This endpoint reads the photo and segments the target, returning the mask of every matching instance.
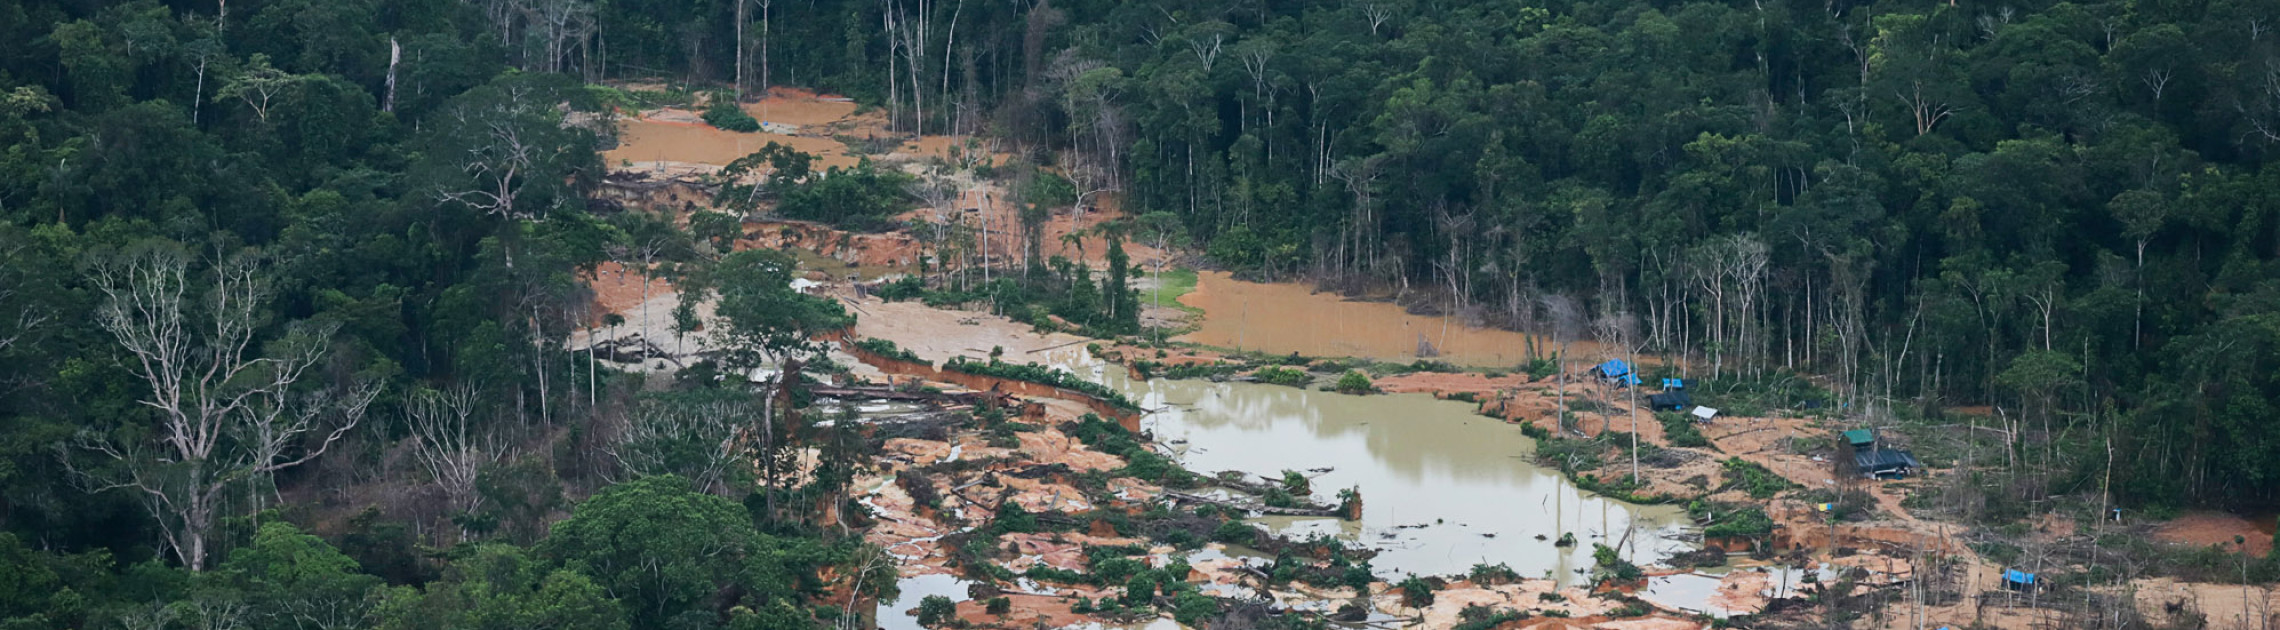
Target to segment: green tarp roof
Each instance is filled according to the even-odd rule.
[[[1874,443],[1875,439],[1873,432],[1867,429],[1858,429],[1843,432],[1843,435],[1849,444],[1856,446],[1866,445]]]

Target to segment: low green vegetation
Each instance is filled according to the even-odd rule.
[[[854,342],[855,346],[884,357],[924,365],[932,365],[932,362],[921,358],[913,352],[901,347],[891,340],[882,338],[863,338]]]
[[[1770,534],[1774,524],[1762,507],[1754,505],[1713,502],[1698,500],[1688,504],[1688,513],[1698,521],[1705,521],[1709,523],[1704,529],[1704,536],[1712,538],[1739,537],[1757,537]]]
[[[1662,425],[1666,441],[1672,446],[1679,447],[1703,448],[1711,447],[1711,443],[1701,431],[1698,423],[1691,415],[1672,412],[1657,412],[1654,417]]]
[[[709,104],[702,113],[702,119],[709,125],[724,130],[747,133],[756,132],[761,128],[759,121],[741,109],[738,105],[733,95],[726,93],[716,93],[711,96]]]
[[[1347,394],[1366,394],[1377,393],[1377,389],[1367,375],[1357,370],[1349,370],[1339,378],[1333,387],[1335,391]]]
[[[1739,489],[1755,499],[1770,499],[1781,492],[1797,488],[1798,485],[1774,473],[1760,465],[1738,458],[1730,458],[1722,462],[1722,468],[1726,481],[1725,487]]]
[[[1596,564],[1593,573],[1599,579],[1610,580],[1620,583],[1636,582],[1644,576],[1642,569],[1621,556],[1618,550],[1601,544],[1593,544],[1593,556]]]
[[[1075,422],[1062,425],[1061,430],[1094,450],[1125,458],[1126,465],[1121,474],[1176,488],[1190,488],[1201,482],[1198,476],[1180,467],[1176,463],[1141,444],[1137,437],[1116,423],[1088,413]]]
[[[1475,604],[1468,606],[1459,613],[1460,624],[1452,627],[1452,630],[1492,630],[1510,622],[1528,619],[1529,615],[1525,612],[1508,609],[1494,608],[1483,605]]]
[[[962,356],[953,358],[942,365],[944,369],[971,374],[1032,382],[1080,392],[1109,403],[1121,409],[1137,411],[1143,410],[1113,388],[1083,380],[1071,373],[1048,366],[1032,363],[1014,364],[993,359],[986,361],[975,361]]]
[[[1306,371],[1299,369],[1271,366],[1258,369],[1253,373],[1253,377],[1262,383],[1291,386],[1303,386],[1309,382],[1311,378]]]
[[[1194,291],[1199,281],[1198,273],[1194,269],[1180,268],[1168,268],[1156,274],[1151,267],[1142,271],[1148,272],[1157,279],[1156,285],[1142,292],[1142,303],[1149,306],[1160,306],[1178,309],[1196,316],[1204,315],[1202,309],[1179,302],[1179,298]]]

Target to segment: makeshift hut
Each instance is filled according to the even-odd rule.
[[[1902,479],[1922,466],[1909,452],[1903,450],[1882,448],[1872,448],[1854,452],[1854,460],[1858,469],[1864,476],[1875,479]]]
[[[2004,589],[2020,592],[2032,591],[2037,585],[2037,574],[2029,573],[2014,569],[2005,569],[2002,579]]]
[[[1650,395],[1648,401],[1651,409],[1655,411],[1681,411],[1692,405],[1690,394],[1684,391],[1670,391],[1666,392]]]

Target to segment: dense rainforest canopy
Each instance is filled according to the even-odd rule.
[[[2269,0],[1942,2],[1403,0],[1105,2],[612,0],[0,0],[0,367],[0,565],[0,613],[37,629],[150,616],[252,611],[269,628],[352,609],[407,627],[714,627],[798,627],[826,614],[803,577],[864,552],[777,519],[774,497],[744,505],[715,495],[721,466],[633,465],[598,452],[588,419],[606,408],[670,426],[652,450],[682,452],[721,391],[655,398],[600,380],[563,350],[571,331],[596,324],[576,275],[661,232],[654,220],[588,209],[612,130],[596,82],[635,79],[754,90],[770,84],[819,87],[886,110],[901,132],[983,134],[1067,176],[1079,201],[1114,192],[1128,214],[1164,213],[1211,262],[1246,273],[1381,295],[1481,322],[1690,356],[1707,373],[1819,375],[1862,413],[1939,414],[1952,406],[1995,406],[2013,457],[2048,468],[2054,492],[2111,487],[2125,505],[2272,505],[2280,493],[2280,4]],[[730,282],[714,280],[772,322],[833,321],[824,307]],[[416,516],[365,511],[407,476],[439,488]],[[740,552],[629,578],[628,553],[681,557],[692,547]],[[694,266],[718,257],[691,241],[673,250]],[[324,519],[332,544],[285,524]],[[461,541],[441,566],[419,547]]]

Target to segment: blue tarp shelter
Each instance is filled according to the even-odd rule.
[[[1595,367],[1594,371],[1600,376],[1613,379],[1632,375],[1632,381],[1636,382],[1636,377],[1631,374],[1631,366],[1626,362],[1620,359],[1612,359]]]
[[[2031,589],[2035,586],[2037,578],[2036,574],[2024,572],[2014,569],[2005,569],[2003,577],[2004,586],[2009,589],[2022,591]]]
[[[1680,390],[1686,387],[1684,379],[1676,378],[1665,378],[1661,381],[1663,389],[1670,390]]]

